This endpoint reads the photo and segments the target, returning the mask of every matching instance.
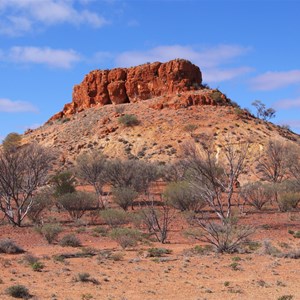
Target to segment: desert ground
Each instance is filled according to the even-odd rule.
[[[107,226],[98,220],[95,225],[90,225],[88,216],[75,223],[70,221],[67,214],[55,212],[55,218],[61,222],[63,230],[58,239],[67,233],[74,233],[81,241],[82,247],[77,248],[60,246],[57,242],[50,244],[38,233],[30,222],[25,222],[23,228],[13,227],[2,220],[0,239],[8,238],[13,240],[27,252],[20,254],[0,254],[1,270],[0,298],[4,300],[13,298],[7,295],[6,290],[11,285],[20,284],[27,287],[33,299],[112,299],[120,300],[143,299],[290,299],[300,299],[300,264],[298,259],[286,258],[268,251],[264,245],[268,241],[283,254],[300,248],[300,240],[288,232],[300,230],[300,212],[280,212],[268,206],[263,212],[257,212],[247,208],[240,221],[255,227],[255,233],[251,236],[252,248],[241,253],[221,254],[205,248],[203,243],[186,238],[183,233],[188,226],[181,215],[177,212],[172,223],[167,244],[152,242],[143,242],[134,247],[123,249],[114,241],[108,237],[97,233],[97,228]],[[153,247],[170,249],[171,253],[158,257],[149,257],[148,249]],[[45,267],[35,272],[28,264],[28,254],[36,257]],[[78,280],[79,273],[88,273],[90,277],[86,280]],[[75,256],[79,253],[86,253],[91,255]],[[68,254],[69,258],[59,256]]]

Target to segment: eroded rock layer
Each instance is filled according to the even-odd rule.
[[[202,81],[202,75],[199,67],[186,60],[180,59],[176,59],[166,63],[154,62],[130,68],[118,68],[110,70],[95,70],[86,75],[83,81],[79,84],[74,86],[72,98],[72,102],[65,105],[62,111],[54,115],[50,120],[54,120],[69,116],[94,106],[101,106],[109,104],[120,104],[150,99],[156,97],[161,96],[198,89],[201,85]]]

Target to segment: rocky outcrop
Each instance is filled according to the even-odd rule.
[[[200,69],[189,61],[181,59],[176,59],[166,63],[154,62],[130,68],[120,68],[109,70],[95,70],[86,75],[83,82],[73,88],[72,102],[65,105],[62,111],[54,115],[50,120],[54,120],[69,116],[76,113],[97,105],[120,104],[145,100],[160,96],[198,89],[201,85],[202,81],[202,77]]]

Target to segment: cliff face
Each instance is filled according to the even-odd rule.
[[[53,116],[50,120],[54,120],[69,116],[94,106],[101,106],[109,104],[119,104],[136,102],[149,99],[160,96],[170,95],[176,93],[197,89],[201,86],[202,80],[202,75],[200,69],[189,61],[181,59],[177,59],[164,63],[156,62],[126,69],[127,68],[118,68],[110,70],[95,70],[86,75],[82,83],[74,86],[72,98],[72,102],[65,105],[62,111]]]

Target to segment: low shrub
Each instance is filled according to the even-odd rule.
[[[62,227],[58,224],[46,224],[41,227],[36,227],[36,231],[42,235],[47,241],[50,244],[52,244],[57,238],[60,232],[62,232]]]
[[[128,228],[116,228],[111,231],[110,236],[113,239],[123,248],[133,247],[137,245],[138,241],[140,241],[142,238],[141,232],[137,230]]]
[[[119,117],[118,120],[119,124],[124,125],[126,127],[130,127],[138,125],[140,123],[138,119],[135,115],[131,114],[126,114],[124,115]]]
[[[113,201],[126,211],[127,210],[129,206],[131,206],[138,195],[138,194],[133,188],[127,187],[115,187],[117,188],[112,188],[112,191]]]
[[[73,220],[77,220],[81,218],[85,213],[87,211],[95,210],[99,208],[99,203],[96,195],[92,193],[79,191],[75,191],[77,192],[62,194],[58,199],[58,204],[66,210],[69,214]]]
[[[113,228],[117,227],[121,225],[127,224],[129,223],[129,219],[128,214],[124,211],[116,209],[106,209],[100,212],[100,216],[106,224]]]
[[[33,203],[29,210],[27,215],[30,220],[34,223],[39,223],[41,219],[42,215],[42,213],[44,210],[52,205],[51,195],[49,190],[45,190],[33,196],[32,199]]]
[[[30,298],[29,290],[23,285],[15,285],[8,287],[6,291],[7,294],[12,297],[17,298],[27,299]]]
[[[23,253],[26,252],[20,247],[12,240],[8,239],[1,239],[0,242],[0,253],[12,254],[16,254]]]
[[[61,246],[66,247],[66,246],[73,247],[80,247],[81,245],[81,243],[79,239],[73,234],[68,234],[64,236],[59,243]]]
[[[193,189],[187,182],[182,181],[180,182],[175,182],[168,184],[168,185],[165,190],[164,195],[169,203],[174,207],[182,211],[190,210],[193,211],[199,211],[205,206],[205,202],[195,195],[195,193]]]
[[[254,207],[259,210],[262,210],[264,206],[274,198],[275,192],[274,194],[274,190],[270,185],[262,183],[263,182],[257,181],[259,182],[250,183],[243,186],[240,191],[240,194],[246,203]]]
[[[300,200],[300,193],[288,192],[284,193],[279,193],[278,200],[278,205],[279,209],[281,212],[285,212],[290,211],[296,208],[297,208],[298,204]]]
[[[44,269],[44,264],[42,262],[36,261],[38,262],[33,262],[35,263],[31,264],[31,266],[33,270],[34,271],[39,272],[43,271],[41,270]]]
[[[160,257],[165,255],[173,253],[172,252],[172,250],[164,248],[151,248],[147,250],[148,252],[148,256],[151,257]]]

